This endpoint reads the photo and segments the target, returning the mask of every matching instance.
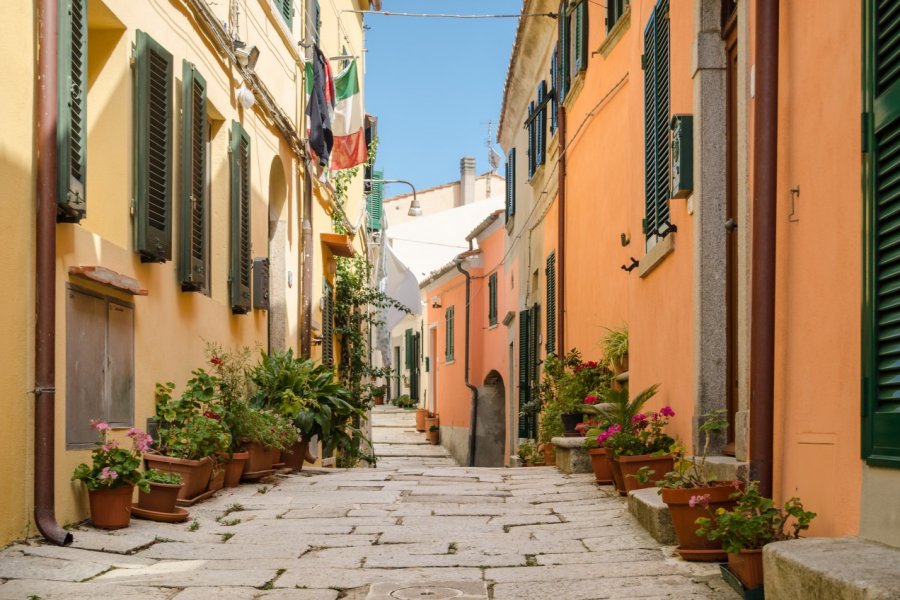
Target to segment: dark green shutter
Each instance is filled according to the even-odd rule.
[[[79,222],[86,214],[87,105],[87,54],[88,50],[87,11],[87,0],[61,0],[58,24],[58,87],[57,162],[57,219],[62,222]]]
[[[230,291],[232,311],[236,314],[245,314],[250,311],[251,303],[250,285],[251,253],[251,216],[250,212],[251,194],[251,148],[249,136],[240,123],[234,120],[232,127],[230,145],[230,181],[231,229],[230,252]]]
[[[558,63],[559,57],[558,48],[553,51],[551,62],[551,69],[550,74],[552,89],[552,96],[550,104],[550,136],[554,134],[558,125],[558,107],[559,89]]]
[[[144,32],[138,30],[135,53],[134,99],[135,103],[135,244],[143,262],[163,262],[171,259],[172,233],[172,202],[173,172],[171,159],[173,144],[173,56]]]
[[[497,273],[492,273],[488,278],[489,298],[488,315],[489,325],[496,325],[497,321],[498,305],[497,301],[498,293],[498,278]]]
[[[193,64],[183,60],[182,95],[181,179],[180,193],[181,215],[180,279],[183,290],[200,291],[207,286],[207,215],[208,201],[206,192],[207,170],[207,87],[205,79],[199,74]]]
[[[516,206],[516,148],[511,148],[508,154],[506,166],[506,216],[507,220],[515,214]]]
[[[447,309],[447,337],[448,341],[447,346],[447,360],[451,361],[455,359],[455,307],[451,307]]]
[[[289,29],[292,28],[294,8],[293,5],[293,0],[275,0],[275,3]]]
[[[864,107],[866,111],[864,170],[865,221],[864,325],[863,329],[864,387],[862,429],[862,453],[869,465],[900,468],[900,54],[897,50],[900,39],[900,11],[894,2],[867,0],[864,5]]]
[[[569,49],[569,18],[567,10],[568,3],[567,0],[563,0],[560,4],[558,20],[558,63],[557,67],[558,71],[558,80],[556,86],[559,92],[559,102],[564,101],[568,92],[570,78],[569,75],[570,62]]]
[[[530,401],[529,362],[529,356],[528,333],[530,329],[529,322],[530,310],[519,311],[518,355],[518,438],[529,438],[531,415],[525,414],[524,407]]]
[[[371,231],[381,231],[382,227],[383,207],[383,194],[384,184],[382,171],[373,171],[372,175],[371,190],[367,197],[367,209],[369,221],[368,228]]]
[[[648,237],[654,235],[668,223],[669,217],[669,72],[669,27],[668,0],[661,0],[652,12],[644,33],[644,55],[642,60],[644,68],[645,180],[645,212],[644,229]]]
[[[551,253],[547,258],[546,275],[547,311],[547,316],[546,333],[547,337],[545,346],[547,354],[554,354],[556,349],[555,345],[556,339],[556,274],[555,253]]]
[[[577,73],[586,70],[588,62],[589,27],[588,26],[588,4],[587,0],[582,0],[575,8],[573,16],[574,24],[574,56],[572,59],[574,62],[574,72]]]
[[[537,146],[536,141],[536,120],[533,116],[535,108],[535,104],[532,100],[528,107],[528,144],[527,148],[528,160],[528,177],[529,181],[533,177],[536,167],[536,150]]]
[[[322,341],[322,364],[329,367],[334,366],[334,295],[333,290],[330,284],[327,280],[323,280]]]
[[[540,108],[540,111],[534,121],[534,125],[536,129],[535,141],[536,143],[536,165],[544,165],[546,157],[546,117],[548,109],[546,105]],[[542,105],[547,95],[547,87],[546,82],[542,80],[538,85],[536,105],[538,106]]]
[[[411,370],[413,365],[413,330],[410,328],[405,331],[405,366],[407,370]]]

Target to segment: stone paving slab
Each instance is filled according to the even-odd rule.
[[[23,580],[10,581],[0,586],[0,600],[25,600],[30,597],[37,597],[43,600],[96,600],[100,598],[119,600],[166,600],[172,597],[172,591],[165,588],[112,585],[92,583],[73,583],[42,580]]]

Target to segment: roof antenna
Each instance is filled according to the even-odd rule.
[[[485,140],[485,146],[488,150],[488,162],[490,169],[486,183],[486,198],[492,198],[492,191],[491,187],[494,174],[498,168],[502,159],[501,155],[494,150],[492,142],[493,136],[493,123],[491,119],[487,122],[482,122],[482,124],[487,125],[487,136]]]

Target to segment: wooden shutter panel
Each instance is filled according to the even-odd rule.
[[[644,34],[644,53],[642,59],[644,71],[644,101],[645,153],[645,209],[644,232],[649,235],[657,231],[656,203],[657,169],[657,146],[655,142],[656,122],[655,118],[656,110],[656,97],[655,74],[656,70],[655,49],[655,25],[656,11],[650,15]]]
[[[370,231],[381,231],[382,227],[383,207],[383,189],[384,184],[382,171],[373,171],[372,176],[371,191],[367,197],[367,210],[369,219],[369,223],[368,227]]]
[[[250,283],[251,257],[251,222],[250,205],[251,199],[250,138],[239,122],[234,121],[232,127],[230,145],[230,175],[231,233],[230,252],[231,256],[230,273],[230,291],[232,311],[236,314],[245,314],[250,311],[251,303]]]
[[[294,8],[293,5],[293,0],[276,0],[276,3],[283,18],[289,29],[292,29]]]
[[[412,369],[413,359],[413,350],[412,346],[413,336],[413,330],[410,328],[406,329],[404,338],[405,342],[405,366],[407,370]]]
[[[536,129],[536,165],[544,165],[546,157],[546,124],[547,106],[543,106],[540,111],[534,122]],[[547,95],[547,89],[546,82],[542,80],[538,85],[537,90],[537,99],[536,103],[539,107],[543,103]]]
[[[554,354],[556,349],[555,345],[556,339],[556,290],[555,253],[551,253],[547,258],[546,275],[547,311],[547,316],[546,333],[547,337],[545,346],[547,354]]]
[[[865,4],[864,86],[866,151],[864,155],[865,195],[865,301],[863,337],[864,383],[862,430],[862,452],[869,465],[900,468],[900,215],[900,117],[900,55],[895,51],[900,32],[900,12],[893,3],[868,0]]]
[[[136,59],[135,70],[135,222],[136,250],[144,262],[164,262],[171,259],[172,233],[172,164],[171,160],[173,144],[173,56],[143,31],[138,31],[135,55]]]
[[[661,0],[655,9],[656,14],[655,25],[655,60],[656,66],[655,79],[656,111],[655,117],[656,171],[656,224],[658,228],[664,227],[669,221],[670,170],[669,166],[670,126],[670,73],[669,0]]]
[[[511,148],[508,154],[507,160],[506,179],[507,205],[506,209],[507,213],[507,219],[515,214],[516,206],[516,148]]]
[[[450,307],[449,312],[449,326],[448,330],[449,344],[449,359],[454,361],[455,357],[455,307]]]
[[[553,87],[552,92],[553,96],[550,103],[550,134],[553,135],[557,128],[558,124],[558,104],[559,92],[558,59],[559,61],[558,48],[553,53],[551,59],[551,71],[550,73],[551,83]]]
[[[530,415],[525,415],[524,406],[530,401],[529,362],[529,353],[528,338],[530,310],[519,311],[519,320],[518,351],[519,355],[518,366],[518,438],[528,438]]]
[[[528,112],[528,146],[527,150],[528,156],[528,177],[529,181],[533,177],[536,167],[537,162],[536,159],[537,145],[536,130],[536,119],[533,118],[535,107],[534,101],[529,103]]]
[[[569,19],[567,12],[568,0],[563,0],[560,4],[558,22],[558,63],[557,67],[558,71],[558,81],[556,86],[559,91],[559,102],[564,101],[568,92],[569,82],[569,33],[568,31]]]
[[[199,74],[193,64],[183,60],[182,96],[181,177],[180,195],[181,217],[180,279],[183,291],[202,291],[207,286],[207,221],[208,199],[206,194],[208,121],[207,116],[207,87],[205,79]]]
[[[574,56],[572,60],[574,61],[574,72],[580,72],[586,70],[588,62],[588,35],[589,31],[588,24],[588,4],[586,0],[582,0],[575,8],[573,17],[574,21]]]
[[[61,0],[58,27],[58,87],[57,162],[57,215],[60,222],[79,222],[86,214],[87,103],[87,0]]]
[[[332,288],[328,280],[323,280],[323,293],[322,356],[322,364],[329,367],[334,366],[334,296]]]

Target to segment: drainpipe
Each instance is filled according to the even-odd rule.
[[[558,237],[557,260],[558,267],[557,272],[558,304],[557,317],[558,321],[557,334],[557,353],[564,356],[566,352],[565,344],[566,284],[565,274],[566,242],[565,234],[566,228],[566,108],[560,101],[558,108],[558,118],[559,162],[558,175]]]
[[[750,459],[750,477],[760,482],[760,492],[771,498],[773,485],[774,419],[775,278],[776,260],[776,208],[778,76],[779,46],[779,0],[756,0],[756,92],[754,134],[754,195],[752,241],[751,340]]]
[[[300,352],[301,356],[307,358],[311,357],[312,299],[312,274],[313,252],[312,201],[313,190],[312,177],[312,163],[308,158],[305,162],[303,178],[302,210],[301,221],[302,238],[301,242],[302,250],[300,290],[301,294],[300,305]]]
[[[41,534],[49,541],[58,545],[67,545],[73,541],[73,536],[59,525],[55,516],[55,388],[56,202],[57,157],[56,150],[57,104],[58,87],[57,74],[57,50],[58,0],[40,0],[38,7],[39,31],[37,128],[38,146],[37,169],[36,260],[35,336],[34,481],[34,520]]]
[[[470,354],[470,310],[471,276],[469,272],[462,268],[462,260],[458,259],[455,262],[457,270],[466,277],[466,297],[464,354],[465,356],[464,363],[465,385],[471,392],[470,428],[468,444],[468,467],[475,467],[476,436],[478,395],[478,389],[470,383],[469,376]]]

